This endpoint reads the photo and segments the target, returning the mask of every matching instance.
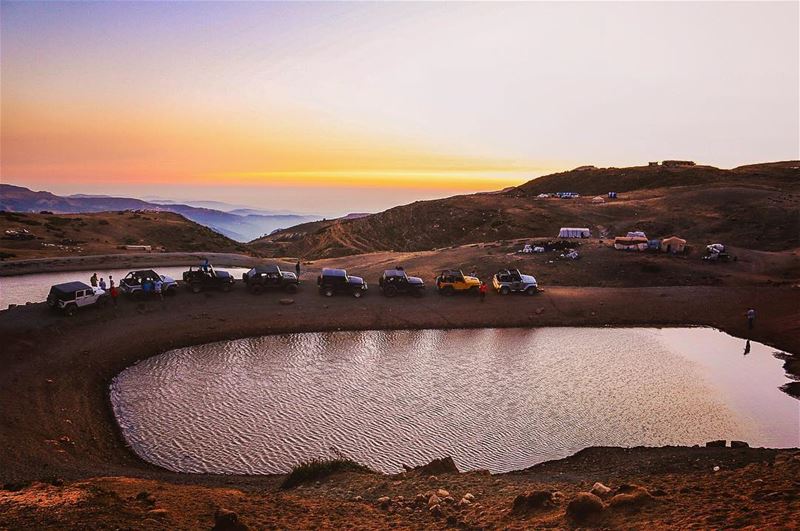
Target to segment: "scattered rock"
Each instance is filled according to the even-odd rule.
[[[149,510],[147,514],[158,517],[166,517],[169,513],[170,512],[166,509],[162,508],[157,508]]]
[[[415,496],[415,504],[419,506],[423,505],[427,503],[427,497],[423,494],[420,493]]]
[[[51,483],[53,486],[60,487],[64,485],[64,480],[60,478],[55,478],[51,480]]]
[[[283,298],[279,300],[279,301],[281,305],[289,305],[294,304],[295,300],[291,298]]]
[[[609,503],[609,507],[618,508],[638,508],[654,500],[653,496],[645,488],[637,486],[622,493],[619,493],[612,497]]]
[[[359,496],[354,497],[353,500],[355,502],[361,502],[363,501],[363,497],[359,495]]]
[[[517,513],[540,509],[552,506],[554,503],[552,491],[538,490],[523,494],[518,495],[514,500],[512,506],[512,511]]]
[[[605,496],[611,492],[611,488],[599,482],[595,482],[590,492],[601,498]]]
[[[715,440],[713,441],[709,441],[705,443],[705,447],[709,448],[712,447],[725,447],[726,445],[726,440]]]
[[[429,512],[433,515],[437,517],[440,517],[443,513],[440,505],[436,504],[437,505],[434,505],[429,508]]]
[[[450,496],[450,494],[447,490],[443,489],[438,489],[435,494],[441,498],[445,498]]]
[[[236,512],[222,508],[218,508],[214,515],[215,523],[211,531],[246,531],[250,528],[239,520],[238,514]]]
[[[748,443],[744,441],[732,440],[730,444],[731,449],[732,448],[749,448],[749,444]]]
[[[378,497],[377,502],[380,507],[385,509],[389,507],[391,503],[391,499],[387,496],[383,496],[379,498]]]
[[[435,494],[434,494],[429,497],[427,502],[429,507],[432,507],[441,503],[441,499]]]
[[[458,502],[458,506],[460,507],[463,506],[467,506],[472,504],[473,502],[465,497],[464,497]]]
[[[447,504],[451,504],[455,503],[455,499],[452,497],[450,496],[446,496],[448,497],[443,498],[443,502]]]
[[[601,499],[597,496],[589,492],[580,492],[568,503],[566,510],[566,515],[577,521],[583,521],[597,514],[601,513],[604,509],[604,505]]]
[[[469,493],[465,493],[467,494],[464,494],[463,499],[466,499],[470,501],[474,501],[475,498],[473,494]]]

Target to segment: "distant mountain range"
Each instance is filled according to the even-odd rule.
[[[168,200],[147,201],[131,198],[81,194],[68,196],[60,196],[44,191],[33,191],[24,187],[5,184],[0,184],[0,209],[13,212],[32,212],[49,211],[55,213],[83,213],[130,210],[144,210],[174,212],[239,242],[246,242],[281,229],[312,221],[321,220],[321,216],[309,215],[245,208],[214,201],[195,202],[191,204],[178,203]],[[197,205],[217,205],[221,209],[216,209]],[[228,207],[234,207],[228,211],[222,210]]]

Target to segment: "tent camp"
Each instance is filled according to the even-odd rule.
[[[559,232],[559,238],[587,238],[591,237],[591,233],[588,228],[584,228],[562,227]]]
[[[661,251],[674,254],[679,253],[684,253],[687,241],[686,240],[676,236],[669,236],[671,237],[664,238],[661,242]]]
[[[646,251],[648,247],[648,242],[647,238],[637,237],[629,237],[616,237],[614,241],[614,248],[618,250],[635,251]]]
[[[626,234],[626,237],[631,238],[647,238],[645,233],[642,231],[631,231]]]
[[[592,203],[596,204],[600,204],[605,202],[605,200],[604,198],[600,196],[597,196],[592,199]]]

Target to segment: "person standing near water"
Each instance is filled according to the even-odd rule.
[[[300,260],[298,259],[295,266],[296,274],[296,275],[298,278],[299,279],[301,271],[301,267]]]
[[[746,342],[745,348],[744,351],[744,355],[746,355],[750,353],[751,349],[750,341],[749,338]]]
[[[104,278],[101,277],[99,283],[99,288],[105,291],[106,289],[106,284]]]
[[[748,329],[751,330],[754,328],[754,321],[756,316],[756,312],[753,308],[749,308],[746,312],[745,315],[747,319],[748,325]]]
[[[97,273],[94,273],[90,278],[90,285],[93,287],[98,287],[98,278]]]

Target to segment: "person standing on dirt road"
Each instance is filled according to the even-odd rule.
[[[488,290],[488,286],[485,282],[481,282],[479,289],[480,299],[481,302],[484,302]]]
[[[156,279],[153,285],[156,296],[163,302],[164,299],[163,296],[162,288],[163,284],[162,280],[159,278],[160,279]]]
[[[104,278],[101,277],[99,283],[99,288],[105,291],[107,286],[106,285]]]
[[[296,274],[296,275],[298,278],[299,279],[301,271],[301,267],[300,260],[298,259],[295,266]]]
[[[110,295],[112,302],[115,307],[117,306],[118,291],[117,287],[113,285],[113,280],[110,289]]]
[[[93,287],[98,287],[98,278],[97,273],[93,273],[93,274],[90,278],[90,285]]]
[[[756,316],[756,312],[753,308],[749,308],[746,312],[745,315],[747,319],[748,325],[748,329],[751,330],[754,328],[754,321]]]

